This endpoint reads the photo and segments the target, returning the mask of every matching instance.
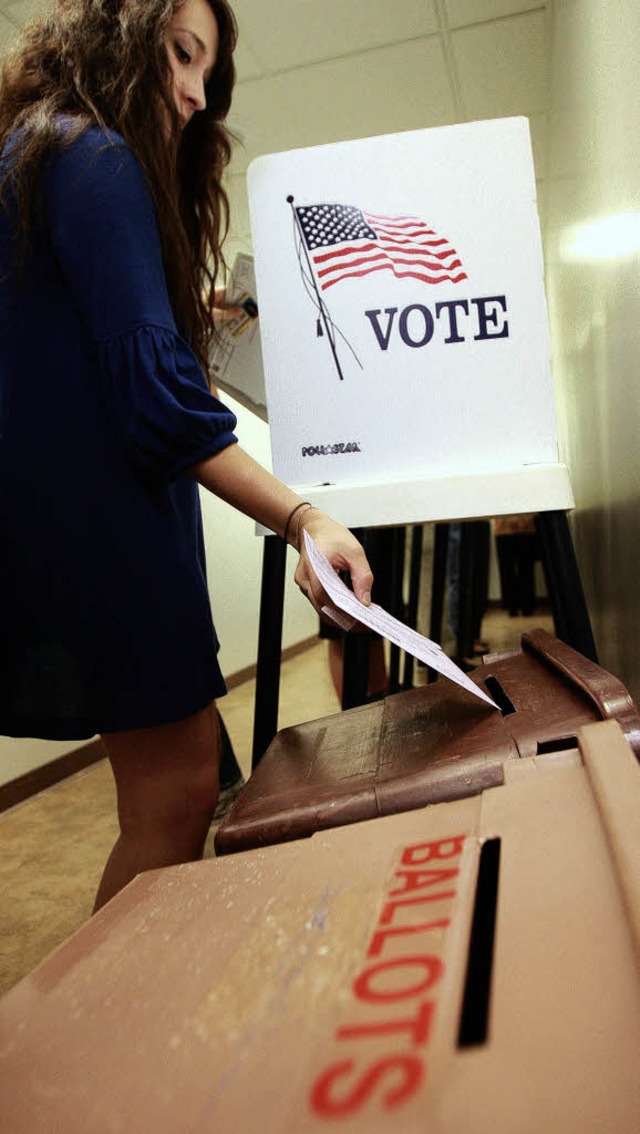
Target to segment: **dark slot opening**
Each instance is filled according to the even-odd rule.
[[[576,736],[570,736],[568,737],[563,737],[537,743],[536,753],[539,755],[577,748],[578,744]]]
[[[497,678],[493,676],[487,676],[483,682],[490,696],[499,707],[503,715],[509,715],[517,711]]]
[[[469,1047],[486,1042],[488,1027],[499,873],[500,849],[500,838],[486,840],[480,854],[476,895],[470,939],[468,960],[458,1038],[458,1047]]]

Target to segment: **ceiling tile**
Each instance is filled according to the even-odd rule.
[[[246,38],[240,35],[234,56],[237,76],[239,81],[246,81],[263,76],[268,73],[268,69],[251,47]]]
[[[18,34],[18,28],[0,13],[0,55],[8,49],[16,38]]]
[[[0,8],[5,15],[17,25],[22,26],[28,21],[37,17],[53,7],[54,0],[3,0],[0,3]]]
[[[449,27],[457,27],[477,23],[531,10],[548,6],[548,0],[445,0],[445,8]]]
[[[549,99],[549,51],[547,13],[541,11],[492,23],[465,28],[451,33],[451,42],[461,92],[468,116],[475,119],[505,115],[538,113],[547,110]]]
[[[382,49],[344,60],[320,64],[258,81],[238,84],[229,123],[244,139],[244,148],[237,151],[232,170],[236,173],[258,155],[325,143],[450,123],[455,120],[455,108],[438,36]]]
[[[439,26],[434,0],[350,0],[347,6],[343,0],[325,0],[319,5],[316,0],[277,0],[276,4],[256,4],[254,0],[234,0],[234,9],[239,25],[241,43],[245,39],[255,57],[261,60],[267,70],[272,73],[323,60],[333,59],[370,49],[432,34]]]

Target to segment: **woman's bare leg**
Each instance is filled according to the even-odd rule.
[[[213,705],[188,718],[158,727],[103,734],[102,739],[112,767],[116,784],[120,835],[107,862],[97,893],[94,913],[141,871],[196,860],[201,857],[218,796],[219,780],[220,738],[217,715]]]

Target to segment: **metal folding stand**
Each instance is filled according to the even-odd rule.
[[[407,534],[405,526],[393,528],[393,536],[389,612],[412,628],[416,628],[417,622],[423,535],[422,525],[412,527],[411,537],[408,602],[404,601],[404,584]],[[368,658],[371,639],[368,635],[352,634],[344,638],[343,695],[341,708],[346,709],[365,703],[367,696]],[[392,642],[389,646],[389,663],[388,692],[393,693],[413,687],[413,657],[405,652],[402,679],[400,674],[401,664],[401,650]],[[359,535],[357,529],[354,534]]]
[[[254,769],[277,732],[282,644],[282,634],[287,544],[279,536],[269,535],[264,538],[263,562],[260,609],[252,762]]]
[[[442,641],[442,635],[444,612],[444,601],[446,581],[447,558],[450,523],[444,522],[435,524],[432,570],[432,587],[430,609],[430,639],[440,644]],[[428,668],[428,681],[432,682],[438,677],[437,671]]]
[[[415,629],[417,616],[422,545],[422,526],[419,515],[430,515],[435,527],[429,636],[438,643],[442,639],[449,521],[460,516],[462,500],[468,510],[461,523],[489,515],[534,513],[540,539],[543,567],[557,636],[592,661],[597,661],[596,647],[566,512],[573,504],[565,466],[547,466],[536,469],[520,469],[512,473],[486,474],[482,479],[471,476],[377,487],[374,508],[370,505],[370,491],[330,488],[332,513],[349,527],[395,527],[391,612]],[[286,554],[286,545],[277,537],[265,536],[259,630],[252,767],[256,766],[277,732]],[[344,650],[343,709],[366,702],[369,640],[365,634],[346,635]],[[469,621],[472,604],[468,601],[478,570],[478,548],[469,540],[461,558],[461,642],[470,632]],[[404,674],[400,681],[400,650],[392,645],[390,655],[389,692],[413,687],[413,659],[405,655]],[[404,603],[403,590],[406,529],[412,526],[408,603]],[[320,508],[325,502],[323,488],[314,489]]]
[[[488,592],[491,529],[489,520],[472,520],[461,523],[459,584],[456,645],[454,659],[458,665],[464,665],[464,658],[472,655],[475,641],[480,635],[480,627]]]
[[[423,545],[423,525],[416,525],[412,527],[409,578],[409,594],[405,620],[408,626],[413,629],[417,627],[420,581]],[[411,654],[405,653],[404,660],[403,676],[401,688],[407,690],[413,688],[414,659]]]
[[[563,510],[537,513],[535,522],[541,545],[543,566],[551,605],[556,635],[590,660],[598,662],[596,647],[581,579],[567,517]]]
[[[541,545],[543,569],[557,637],[594,662],[598,662],[597,653],[585,597],[566,514],[563,510],[537,513],[535,521]],[[485,557],[483,548],[472,530],[476,521],[466,521],[461,523],[462,531],[459,570],[460,601],[457,652],[461,658],[466,653],[474,631],[473,618],[474,590],[478,582],[478,574],[484,570]],[[450,523],[436,524],[432,581],[430,638],[441,644],[446,580],[446,570]],[[434,680],[438,674],[430,670],[429,680]]]

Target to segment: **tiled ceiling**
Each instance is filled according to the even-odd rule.
[[[524,115],[530,119],[540,203],[544,204],[549,86],[549,29],[551,0],[384,0],[325,0],[320,6],[316,0],[236,0],[235,9],[239,21],[238,84],[230,121],[241,141],[235,152],[229,180],[234,236],[247,247],[251,239],[244,179],[249,161],[261,154],[336,141],[492,117]]]
[[[230,124],[240,139],[230,171],[229,188],[234,208],[234,232],[240,240],[249,233],[244,180],[247,164],[259,154],[365,136],[514,114],[530,117],[539,189],[546,176],[546,144],[549,89],[549,29],[551,0],[333,0],[234,0],[240,35],[237,57],[238,80]],[[45,0],[0,0],[0,52],[11,41],[18,27],[50,5]]]

